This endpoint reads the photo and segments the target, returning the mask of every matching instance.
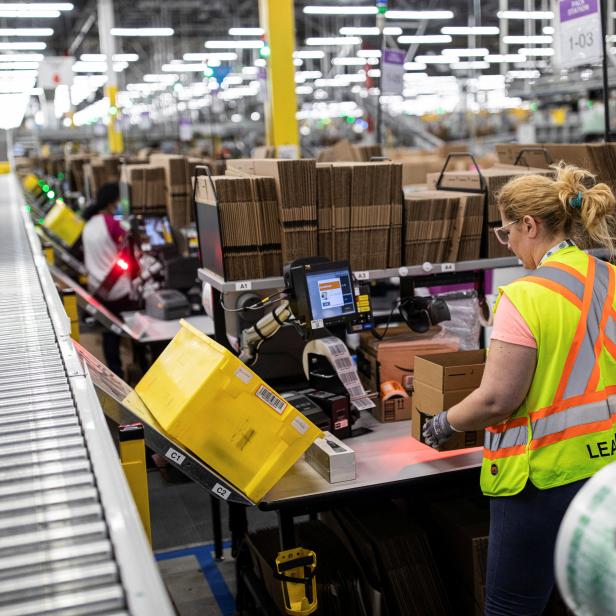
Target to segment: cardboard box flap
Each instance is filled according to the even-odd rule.
[[[415,357],[414,374],[414,382],[420,381],[442,391],[476,388],[481,382],[485,364],[485,350],[478,350],[474,351],[458,351],[458,352]]]

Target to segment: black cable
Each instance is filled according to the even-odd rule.
[[[376,328],[373,328],[371,331],[372,335],[379,340],[383,340],[387,333],[390,325],[391,320],[393,316],[394,310],[399,306],[401,302],[400,297],[393,302],[392,307],[386,322],[385,328],[382,334],[377,333]]]
[[[229,312],[242,312],[246,310],[257,310],[266,307],[275,303],[281,300],[283,298],[272,299],[280,295],[286,294],[288,290],[284,289],[273,294],[267,297],[261,299],[260,301],[253,305],[240,308],[230,308],[224,305],[224,293],[221,293],[220,298],[220,304],[224,311]]]

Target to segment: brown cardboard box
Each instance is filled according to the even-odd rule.
[[[378,397],[375,401],[376,405],[371,412],[376,419],[381,422],[386,422],[401,421],[411,419],[411,397],[395,397],[385,401]]]
[[[485,349],[480,350],[460,351],[415,358],[414,379],[443,392],[448,392],[455,390],[475,389],[480,385],[485,365]]]
[[[394,380],[404,385],[405,377],[413,376],[416,355],[439,354],[460,349],[458,339],[443,337],[436,337],[439,331],[435,330],[430,334],[416,334],[411,332],[405,327],[390,328],[390,334],[381,342],[369,334],[361,334],[360,339],[360,346],[357,353],[358,371],[361,381],[368,390],[379,391],[380,383],[389,380]]]
[[[435,414],[452,407],[460,402],[476,389],[475,387],[467,389],[447,391],[443,391],[429,385],[415,378],[413,385],[413,394],[416,406],[423,412],[429,414]]]
[[[447,451],[482,446],[484,441],[484,430],[457,433],[457,432],[440,447],[438,451]],[[423,430],[425,422],[439,412],[428,412],[421,409],[422,400],[414,391],[412,399],[411,424],[411,436],[420,442],[424,443]],[[444,407],[442,410],[448,410]],[[474,390],[470,390],[469,393]]]

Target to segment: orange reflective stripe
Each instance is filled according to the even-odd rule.
[[[582,302],[567,288],[555,282],[530,275],[522,280],[543,286],[557,293],[575,305],[578,309],[582,310]]]
[[[531,441],[530,449],[536,449],[572,438],[589,434],[595,432],[599,432],[610,429],[616,422],[616,415],[613,415],[611,418],[596,422],[574,426],[557,433],[551,434],[539,439]]]
[[[557,403],[533,412],[529,413],[530,419],[533,423],[538,420],[548,416],[576,406],[599,401],[606,399],[610,395],[616,394],[616,385],[607,387],[603,390],[569,398],[561,401]]]
[[[559,269],[571,275],[577,279],[583,284],[586,284],[586,277],[574,268],[563,263],[559,262],[551,262],[543,265],[542,267],[549,267]]]
[[[484,448],[483,453],[484,458],[491,460],[499,459],[512,456],[523,454],[527,452],[527,445],[517,445],[510,447],[501,449],[494,451]]]
[[[612,357],[612,358],[616,359],[616,343],[613,342],[609,337],[605,337],[604,344],[605,347],[608,352]]]
[[[610,314],[614,299],[614,272],[612,267],[608,265],[608,290],[599,327],[599,334],[596,341],[594,350],[595,364],[588,383],[585,393],[587,394],[596,390],[600,376],[600,365],[599,358],[606,339],[605,332],[607,324]]]
[[[568,355],[557,391],[554,400],[558,403],[562,398],[565,390],[580,348],[586,334],[587,320],[592,301],[595,279],[595,262],[593,258],[589,258],[588,263],[588,270],[587,281],[585,286],[583,303],[577,329]]]
[[[504,422],[496,425],[487,427],[486,430],[495,433],[501,433],[509,429],[524,426],[528,424],[528,417],[519,417]]]

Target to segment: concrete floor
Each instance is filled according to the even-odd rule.
[[[148,472],[153,547],[165,583],[180,616],[230,616],[235,613],[235,565],[230,553],[230,548],[227,504],[221,503],[222,528],[225,541],[224,561],[218,562],[213,558],[213,534],[209,492],[192,482],[180,483],[168,483],[156,468]],[[252,508],[247,511],[249,529],[277,526],[276,514]]]

